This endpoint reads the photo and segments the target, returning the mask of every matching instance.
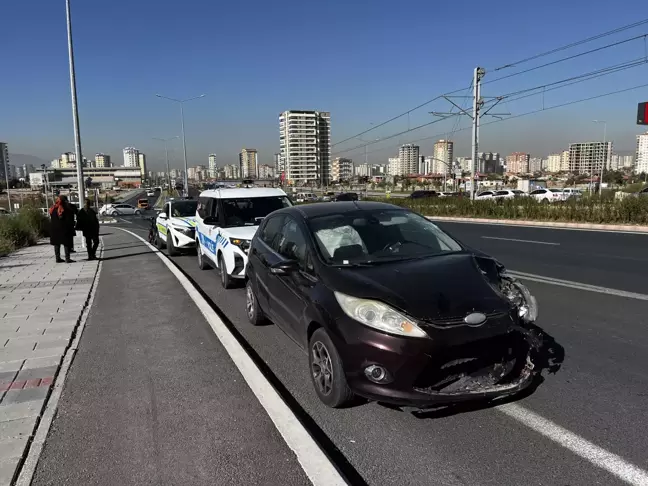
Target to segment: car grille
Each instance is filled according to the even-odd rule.
[[[433,319],[435,320],[428,319],[421,321],[422,327],[445,328],[464,326],[468,325],[464,320],[466,316],[462,314],[462,316],[453,317],[442,319]],[[508,312],[494,312],[485,314],[487,319],[484,324],[490,321],[498,319],[504,319],[509,317]]]
[[[515,330],[506,334],[486,339],[478,340],[464,345],[452,346],[428,356],[430,360],[414,382],[414,390],[425,393],[456,393],[476,391],[492,386],[507,384],[519,377],[522,370],[526,365],[526,361],[530,350],[530,345],[522,334]]]

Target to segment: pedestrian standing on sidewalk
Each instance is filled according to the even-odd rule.
[[[75,217],[77,217],[79,210],[76,204],[71,203],[70,204],[68,200],[68,203]],[[70,253],[76,253],[76,252],[74,248],[74,238],[76,235],[76,230],[73,229],[72,236],[72,244],[70,248]]]
[[[92,204],[90,200],[86,200],[85,205],[77,214],[77,221],[76,230],[82,231],[85,238],[88,255],[88,260],[96,260],[96,253],[99,243],[99,235],[100,225],[96,213],[92,207]]]
[[[56,200],[55,204],[51,207],[49,211],[51,223],[50,228],[50,243],[54,246],[54,250],[57,263],[67,262],[68,263],[73,263],[70,257],[70,251],[73,244],[73,239],[75,232],[75,227],[74,212],[69,203],[65,195],[61,195]],[[65,254],[65,261],[61,257],[61,245],[63,245]]]

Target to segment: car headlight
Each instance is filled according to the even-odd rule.
[[[177,227],[174,226],[173,229],[189,237],[193,237],[194,235],[195,230],[193,228]]]
[[[250,246],[250,240],[247,240],[235,238],[229,238],[229,240],[232,244],[237,246],[243,250],[244,251],[246,251]]]
[[[518,315],[526,322],[536,322],[538,315],[538,308],[536,299],[530,292],[528,288],[515,279],[503,273],[500,289],[510,302],[518,308]]]
[[[424,338],[428,336],[423,330],[419,328],[415,322],[411,319],[381,302],[372,300],[354,297],[338,292],[334,292],[335,297],[340,306],[347,316],[363,324],[387,333],[401,336],[418,337]]]

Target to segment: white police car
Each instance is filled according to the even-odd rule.
[[[162,210],[156,218],[156,245],[160,250],[166,245],[168,256],[175,256],[182,250],[194,248],[196,239],[195,232],[196,223],[195,219],[198,201],[187,199],[175,199],[170,201],[166,202]]]
[[[241,188],[222,188],[204,191],[199,195],[196,219],[196,242],[198,265],[203,270],[213,266],[219,269],[223,288],[232,288],[235,279],[245,279],[245,267],[248,260],[247,253],[252,239],[261,221],[273,211],[293,205],[283,190],[277,188],[243,187]]]

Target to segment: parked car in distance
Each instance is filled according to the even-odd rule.
[[[334,200],[335,196],[335,192],[333,192],[329,191],[329,192],[324,193],[320,199],[321,201],[326,202],[333,200]]]
[[[503,189],[505,190],[500,190],[496,191],[493,197],[496,199],[509,199],[523,197],[528,196],[524,191],[515,189],[513,190],[507,189]]]
[[[127,204],[119,204],[109,204],[104,206],[100,209],[99,213],[103,215],[104,214],[112,216],[129,215],[141,215],[141,210],[131,205]]]
[[[318,200],[317,196],[315,194],[311,193],[307,193],[301,192],[302,193],[297,193],[295,197],[295,201],[300,203],[307,202],[313,202]]]
[[[583,196],[583,192],[579,189],[571,188],[565,188],[563,189],[562,189],[564,196],[565,194],[565,199],[575,198],[579,198]]]
[[[421,198],[425,198],[438,197],[438,193],[436,191],[428,190],[416,190],[411,193],[409,197],[413,199]]]
[[[148,190],[146,193],[147,197],[154,197],[156,194],[154,190]]]
[[[336,196],[334,200],[337,202],[348,201],[357,201],[360,199],[358,194],[354,192],[348,192],[344,193],[341,193]]]
[[[480,200],[491,199],[495,196],[495,191],[488,190],[477,194],[475,197],[476,200]]]
[[[567,199],[567,195],[563,193],[563,189],[557,189],[539,188],[530,192],[528,196],[535,198],[539,202],[545,203],[562,202]]]
[[[541,344],[541,332],[531,325],[537,315],[537,303],[526,288],[507,274],[503,266],[493,258],[464,246],[423,216],[395,205],[365,201],[294,206],[273,212],[263,221],[251,243],[246,274],[246,313],[250,323],[257,326],[270,319],[308,352],[308,364],[313,386],[322,403],[334,408],[346,405],[355,395],[399,406],[424,408],[436,405],[510,396],[526,388],[538,372],[534,352]]]

